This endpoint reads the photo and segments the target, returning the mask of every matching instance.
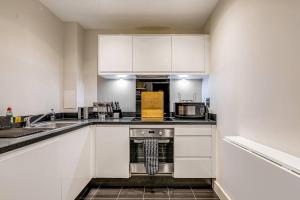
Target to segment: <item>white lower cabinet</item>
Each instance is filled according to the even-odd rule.
[[[129,126],[125,125],[126,126],[96,126],[96,152],[95,154],[96,158],[96,178],[129,178]]]
[[[177,178],[212,178],[212,170],[211,159],[209,158],[175,158],[175,166],[174,177]]]
[[[174,152],[174,178],[214,178],[215,175],[214,170],[215,149],[214,136],[212,126],[208,125],[200,126],[196,126],[191,125],[187,126],[175,126]]]
[[[62,176],[62,200],[74,200],[77,196],[88,183],[91,179],[92,157],[91,158],[92,143],[90,131],[91,127],[87,127],[68,133],[60,138],[60,153]]]
[[[93,150],[93,142],[91,130],[92,127],[86,127],[54,138],[40,142],[0,155],[0,200],[18,200],[22,199],[39,200],[74,200],[91,179],[93,175],[93,167],[94,163]]]
[[[18,200],[22,199],[39,200],[57,200],[61,199],[61,178],[60,165],[58,161],[59,159],[59,140],[56,138],[41,142],[10,152],[0,155],[0,200]]]
[[[129,168],[130,156],[129,125],[112,125],[110,126],[91,126],[79,129],[54,138],[40,142],[6,153],[0,155],[0,199],[11,200],[27,199],[34,200],[73,200],[93,177],[100,178],[130,178]],[[175,126],[174,153],[174,178],[215,178],[215,134],[211,126],[179,126]]]
[[[175,139],[175,156],[178,157],[210,157],[212,148],[211,141],[212,140],[211,136],[176,136]]]

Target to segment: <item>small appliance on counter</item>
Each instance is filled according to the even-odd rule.
[[[96,102],[93,104],[96,109],[96,111],[98,114],[98,118],[101,120],[105,120],[107,118],[112,118],[116,119],[121,118],[123,117],[119,102],[108,102],[110,103],[104,102]]]
[[[89,119],[89,116],[92,112],[93,114],[94,109],[93,111],[93,107],[78,107],[78,119]]]
[[[95,102],[94,104],[93,102],[93,105],[96,109],[97,114],[98,112],[98,118],[101,120],[105,120],[106,118],[107,117],[108,117],[110,113],[108,112],[110,112],[109,105],[110,107],[109,103],[99,102]]]
[[[186,101],[182,101],[180,102],[176,102],[175,105],[175,117],[178,118],[197,119],[206,119],[208,115],[208,109],[205,103],[200,102]]]

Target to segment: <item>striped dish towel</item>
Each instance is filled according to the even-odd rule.
[[[146,139],[144,139],[144,153],[145,161],[144,166],[145,164],[146,172],[150,175],[154,175],[158,172],[159,168],[159,164],[158,149],[158,139],[148,138]]]

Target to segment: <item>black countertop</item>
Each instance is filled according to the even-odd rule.
[[[38,142],[67,133],[90,125],[100,125],[104,124],[109,125],[216,125],[216,120],[202,120],[182,119],[178,119],[174,118],[173,121],[133,121],[133,117],[126,117],[119,119],[113,119],[99,120],[99,119],[81,120],[67,119],[69,120],[68,121],[76,122],[78,123],[62,128],[54,129],[29,135],[27,136],[15,138],[0,138],[0,154],[4,153]],[[0,130],[0,133],[8,132],[8,130],[4,130]],[[19,132],[21,129],[14,129]],[[9,130],[11,132],[14,130],[10,129]],[[68,120],[62,119],[65,121]]]
[[[153,121],[135,120],[133,121],[134,118],[132,117],[123,117],[125,118],[117,119],[107,119],[102,121],[97,119],[93,119],[89,120],[89,123],[94,124],[119,124],[138,125],[144,125],[142,124],[151,125],[158,125],[156,124],[163,125],[178,125],[182,124],[189,125],[216,125],[216,121],[214,120],[209,120],[189,119],[185,119],[171,118],[174,120],[170,121]]]

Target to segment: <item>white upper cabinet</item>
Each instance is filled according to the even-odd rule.
[[[208,59],[209,48],[208,50],[209,44],[209,36],[205,35],[172,35],[172,72],[197,73],[204,73],[208,71]]]
[[[171,72],[171,60],[172,44],[171,35],[140,35],[136,36],[133,36],[133,72]]]
[[[104,73],[125,72],[132,72],[132,36],[130,35],[99,35],[98,54],[98,74]]]
[[[99,35],[98,54],[98,74],[109,73],[195,73],[208,74],[209,70],[210,50],[209,35]]]

